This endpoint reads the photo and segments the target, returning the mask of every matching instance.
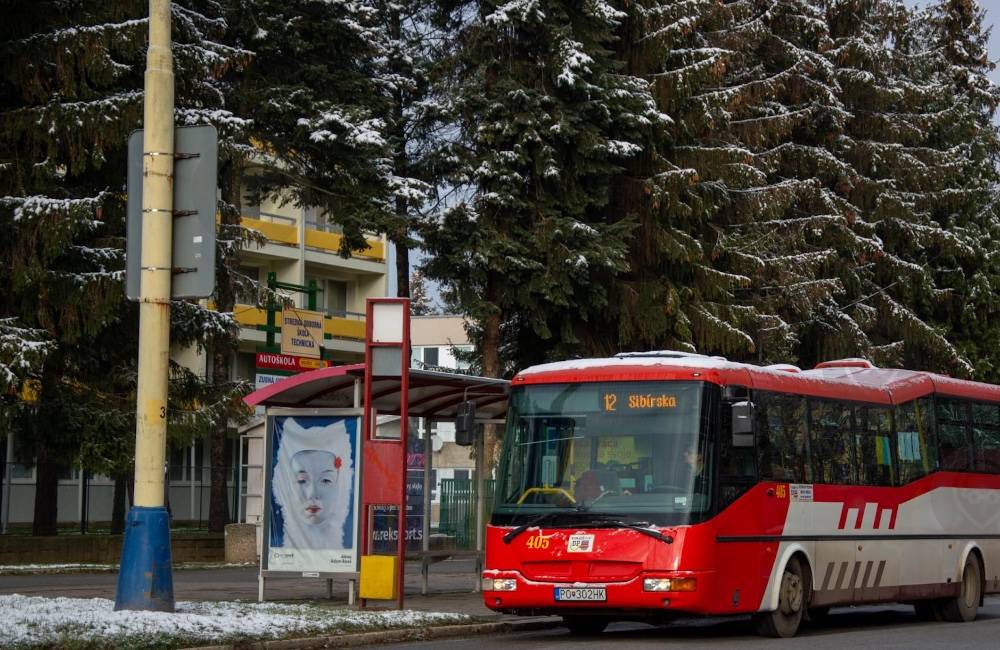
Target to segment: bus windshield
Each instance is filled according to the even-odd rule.
[[[710,511],[711,462],[702,405],[702,382],[660,381],[557,384],[520,387],[512,391],[493,519],[493,524],[520,524],[547,512],[551,521],[566,517],[568,525],[593,517],[613,515],[628,521],[673,525],[699,520]]]

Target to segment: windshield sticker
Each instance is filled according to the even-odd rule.
[[[567,544],[567,552],[591,552],[593,549],[594,535],[590,534],[574,534],[569,537]]]

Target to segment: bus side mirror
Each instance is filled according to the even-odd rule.
[[[456,420],[455,440],[456,444],[463,446],[468,446],[473,445],[476,425],[475,420],[476,405],[474,401],[469,400],[462,403],[458,406]]]
[[[753,404],[749,400],[745,400],[731,404],[732,440],[732,445],[734,448],[743,447],[753,447],[754,442],[753,433]]]

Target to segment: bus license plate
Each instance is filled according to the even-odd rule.
[[[606,601],[606,587],[583,588],[555,587],[554,599],[557,601]]]

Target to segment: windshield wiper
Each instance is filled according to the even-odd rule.
[[[570,528],[623,528],[630,529],[668,544],[673,544],[673,536],[665,535],[651,528],[649,522],[629,522],[612,519],[606,519],[602,513],[591,513],[583,509],[578,509],[578,513],[586,513],[597,520],[593,521],[574,523]],[[501,540],[507,545],[522,533],[550,518],[568,514],[563,512],[549,512],[541,514],[506,533]]]
[[[673,544],[673,536],[665,535],[649,527],[651,524],[648,522],[629,522],[611,519],[603,519],[601,513],[587,513],[602,519],[585,525],[588,527],[601,528],[627,528],[648,536],[668,544]]]
[[[565,513],[555,512],[546,512],[532,519],[508,532],[502,538],[504,543],[508,544],[519,535],[528,529],[541,523],[547,519]]]

